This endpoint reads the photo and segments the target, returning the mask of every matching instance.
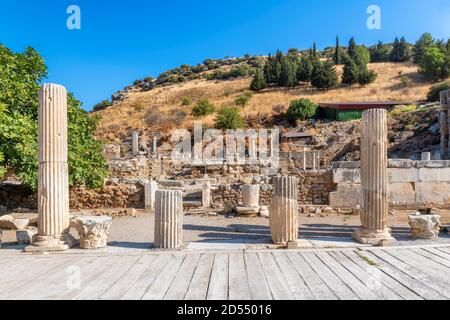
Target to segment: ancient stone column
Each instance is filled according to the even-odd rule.
[[[153,211],[155,207],[155,202],[156,192],[158,187],[157,182],[153,180],[149,182],[144,184],[144,197],[145,209],[148,211]]]
[[[206,181],[202,186],[202,204],[203,208],[207,208],[211,207],[211,183],[208,181]]]
[[[139,148],[139,135],[138,131],[134,131],[132,135],[132,155],[133,157],[137,156]]]
[[[275,244],[286,245],[290,242],[296,242],[298,239],[298,179],[295,177],[290,177],[285,176],[281,177],[273,177],[273,185],[274,189],[269,211],[270,211],[269,219],[272,240]]]
[[[259,203],[260,185],[243,185],[242,189],[243,197],[243,206],[246,207],[258,207],[259,209]]]
[[[177,249],[182,247],[182,217],[183,213],[182,200],[182,193],[178,190],[156,190],[155,215],[155,231],[154,236],[155,248],[166,249]]]
[[[153,137],[153,141],[152,150],[153,156],[156,160],[157,156],[157,137],[155,137],[157,136]]]
[[[361,141],[361,163],[360,167],[361,183],[360,218],[363,226],[354,232],[353,238],[362,243],[376,245],[384,241],[392,239],[390,230],[387,226],[388,201],[387,196],[387,112],[383,109],[372,109],[363,112],[362,120]]]
[[[67,122],[67,92],[63,86],[52,84],[44,84],[39,94],[39,105],[38,154],[39,164],[38,187],[38,231],[32,242],[32,246],[27,247],[26,251],[54,251],[65,250],[74,245],[76,241],[68,234],[69,228],[69,192],[68,169]]]
[[[431,152],[422,152],[421,155],[421,160],[424,161],[431,161]]]

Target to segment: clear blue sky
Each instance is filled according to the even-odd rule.
[[[42,54],[49,68],[49,78],[45,81],[63,84],[81,100],[87,110],[101,100],[109,98],[111,94],[136,80],[149,76],[156,76],[161,72],[185,63],[196,64],[207,58],[221,58],[225,56],[240,56],[244,54],[266,54],[277,49],[306,48],[315,40],[320,48],[334,44],[335,36],[339,35],[343,44],[353,35],[359,43],[372,44],[379,40],[390,42],[397,36],[405,36],[408,41],[414,41],[425,31],[431,32],[436,38],[448,38],[450,34],[450,0],[442,0],[256,0],[175,0],[171,1],[135,0],[120,1],[106,0],[11,0],[0,3],[0,42],[16,51],[21,51],[28,46],[33,46]],[[380,6],[382,15],[382,30],[370,30],[366,27],[367,7],[373,4]],[[81,8],[82,30],[68,30],[66,26],[67,6],[75,4]]]

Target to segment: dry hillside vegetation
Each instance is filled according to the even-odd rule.
[[[193,80],[182,83],[159,87],[143,92],[133,92],[124,100],[116,102],[112,107],[98,112],[102,117],[97,136],[104,141],[117,141],[125,134],[131,130],[145,127],[152,131],[165,131],[176,127],[181,128],[191,128],[194,118],[191,114],[192,107],[201,99],[208,99],[218,108],[226,106],[234,106],[237,97],[248,92],[251,78],[241,78],[233,80]],[[370,69],[374,69],[378,76],[375,82],[365,87],[340,85],[336,88],[328,91],[318,91],[306,85],[299,86],[293,89],[277,88],[270,88],[258,93],[253,93],[250,102],[242,111],[242,115],[250,118],[254,117],[269,118],[283,110],[287,109],[291,100],[305,97],[315,102],[376,101],[397,100],[415,102],[424,100],[428,91],[432,84],[422,80],[419,74],[417,65],[410,63],[376,63],[368,65]],[[215,116],[211,115],[201,119],[205,126],[212,126]],[[189,105],[183,105],[182,101],[185,96],[193,102]],[[338,73],[342,73],[342,67],[338,67]]]

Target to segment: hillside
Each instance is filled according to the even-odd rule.
[[[191,115],[192,106],[199,100],[205,98],[211,101],[216,107],[229,106],[234,106],[237,97],[247,92],[252,78],[248,77],[228,80],[216,80],[196,79],[174,84],[156,87],[150,90],[144,91],[138,86],[130,86],[122,95],[122,100],[117,101],[109,108],[96,112],[102,119],[96,136],[105,141],[119,141],[128,135],[130,130],[145,128],[149,131],[169,130],[174,127],[191,127],[194,119]],[[400,100],[414,102],[423,101],[432,83],[423,81],[418,73],[418,67],[411,63],[375,63],[368,66],[379,74],[376,81],[365,87],[354,86],[350,88],[343,85],[328,91],[318,91],[306,85],[300,86],[293,89],[277,88],[270,88],[258,93],[254,93],[249,103],[241,112],[246,117],[248,122],[255,118],[268,119],[281,110],[286,109],[291,100],[306,97],[315,102],[370,101]],[[213,124],[214,114],[202,119],[205,126]],[[191,105],[182,105],[183,96],[193,101]],[[342,67],[338,67],[338,73],[342,73]],[[409,79],[405,85],[405,78]],[[230,68],[226,65],[223,69]]]

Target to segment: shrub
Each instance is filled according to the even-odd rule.
[[[258,69],[257,68],[253,81],[251,82],[250,89],[253,91],[260,91],[266,88],[267,88],[267,83],[266,81],[263,73],[262,70]]]
[[[279,105],[281,104],[272,106],[272,110],[274,114],[279,115],[285,112],[286,108],[284,105]]]
[[[291,101],[290,106],[288,109],[287,114],[288,119],[292,121],[303,120],[309,119],[315,115],[318,107],[315,103],[312,102],[308,99],[302,98],[300,99]]]
[[[440,101],[440,92],[445,90],[449,90],[450,88],[450,81],[442,83],[432,86],[430,89],[427,95],[427,101],[430,102],[435,102]]]
[[[401,86],[405,88],[411,85],[412,81],[410,77],[404,75],[400,77]]]
[[[236,129],[241,128],[245,125],[244,120],[240,114],[239,110],[237,108],[233,107],[224,107],[219,110],[217,115],[215,119],[215,128],[224,130],[227,129]]]
[[[192,104],[192,100],[188,97],[183,97],[182,96],[181,101],[182,106],[188,106]]]
[[[252,95],[248,93],[241,95],[240,96],[236,98],[235,103],[237,106],[241,106],[243,108],[249,103]]]
[[[93,107],[93,111],[95,112],[103,110],[113,105],[113,103],[109,100],[103,100],[103,101],[97,104]]]
[[[377,76],[377,75],[373,70],[369,70],[365,65],[364,67],[360,67],[360,69],[358,73],[358,84],[359,82],[360,86],[364,86],[368,84],[372,83],[376,80]]]
[[[215,108],[213,104],[208,100],[206,99],[202,99],[193,107],[192,111],[192,115],[196,116],[194,117],[199,117],[208,115],[214,113]]]
[[[424,53],[420,62],[420,68],[419,72],[430,78],[434,80],[442,79],[445,73],[446,63],[446,56],[439,48],[434,47],[427,49]]]

